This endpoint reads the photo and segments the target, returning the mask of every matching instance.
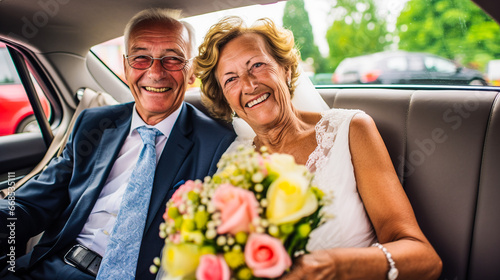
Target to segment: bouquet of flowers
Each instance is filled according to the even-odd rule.
[[[219,171],[212,177],[206,177],[204,181],[187,181],[176,191],[167,205],[166,211],[163,217],[165,221],[160,227],[160,237],[166,238],[161,259],[156,257],[150,271],[156,273],[160,267],[164,275],[161,279],[252,279],[280,277],[292,264],[292,259],[304,253],[310,232],[322,223],[320,211],[326,200],[322,191],[311,185],[312,175],[305,166],[296,164],[292,156],[283,154],[267,154],[265,147],[259,154],[252,149],[239,148],[237,152],[225,154],[218,163]]]

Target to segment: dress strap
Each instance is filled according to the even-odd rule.
[[[321,168],[327,160],[327,156],[330,150],[334,145],[340,127],[345,123],[350,124],[350,121],[354,115],[362,111],[358,110],[344,109],[331,109],[321,113],[322,117],[315,127],[317,144],[316,148],[310,155],[306,163],[306,167],[312,172],[315,172]]]

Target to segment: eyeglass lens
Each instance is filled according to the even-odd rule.
[[[154,58],[150,56],[146,55],[140,55],[136,56],[128,56],[127,59],[130,66],[136,69],[143,70],[150,68],[153,64],[153,60],[160,60],[164,68],[168,70],[179,70],[183,69],[187,61],[180,57],[174,56],[167,56],[160,58]]]

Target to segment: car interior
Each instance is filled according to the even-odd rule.
[[[443,261],[442,279],[500,279],[500,202],[500,87],[485,86],[389,85],[319,85],[317,90],[331,108],[350,108],[363,110],[373,118],[384,140],[399,178],[409,198],[421,228]],[[133,101],[128,86],[107,68],[89,49],[96,44],[121,36],[125,25],[136,12],[149,7],[164,7],[182,10],[184,16],[188,17],[243,6],[260,4],[264,10],[266,4],[279,2],[274,0],[206,1],[189,0],[105,1],[92,0],[84,1],[50,0],[28,1],[0,0],[0,42],[5,43],[15,65],[42,132],[14,134],[0,137],[0,189],[7,189],[11,183],[20,180],[42,160],[55,136],[66,132],[79,103],[79,96],[86,89],[107,93],[120,103]],[[483,0],[473,1],[498,22],[500,18],[500,2]],[[201,101],[199,90],[192,90],[186,94],[185,101],[208,113]],[[36,91],[35,80],[52,106],[49,118],[44,112]]]

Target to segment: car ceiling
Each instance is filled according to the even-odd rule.
[[[0,0],[0,39],[14,43],[19,43],[30,47],[32,51],[47,53],[52,52],[67,52],[84,56],[90,47],[97,44],[122,35],[124,27],[130,18],[137,12],[143,9],[153,7],[160,7],[176,9],[181,9],[186,17],[215,11],[256,4],[268,4],[286,0],[164,0],[39,0],[35,1],[23,0]],[[480,0],[472,0],[484,9],[496,20],[500,21],[500,1]]]
[[[494,19],[499,23],[500,23],[500,1],[484,0],[471,0],[475,3],[485,11]]]
[[[140,10],[153,7],[159,7],[175,9],[181,9],[185,17],[197,15],[215,11],[250,5],[275,3],[282,0],[216,0],[212,1],[200,0],[87,0],[39,0],[35,1],[21,0],[0,0],[0,39],[13,43],[17,43],[30,46],[31,50],[44,53],[57,52],[67,52],[84,56],[91,46],[123,35],[124,28],[129,19]]]

